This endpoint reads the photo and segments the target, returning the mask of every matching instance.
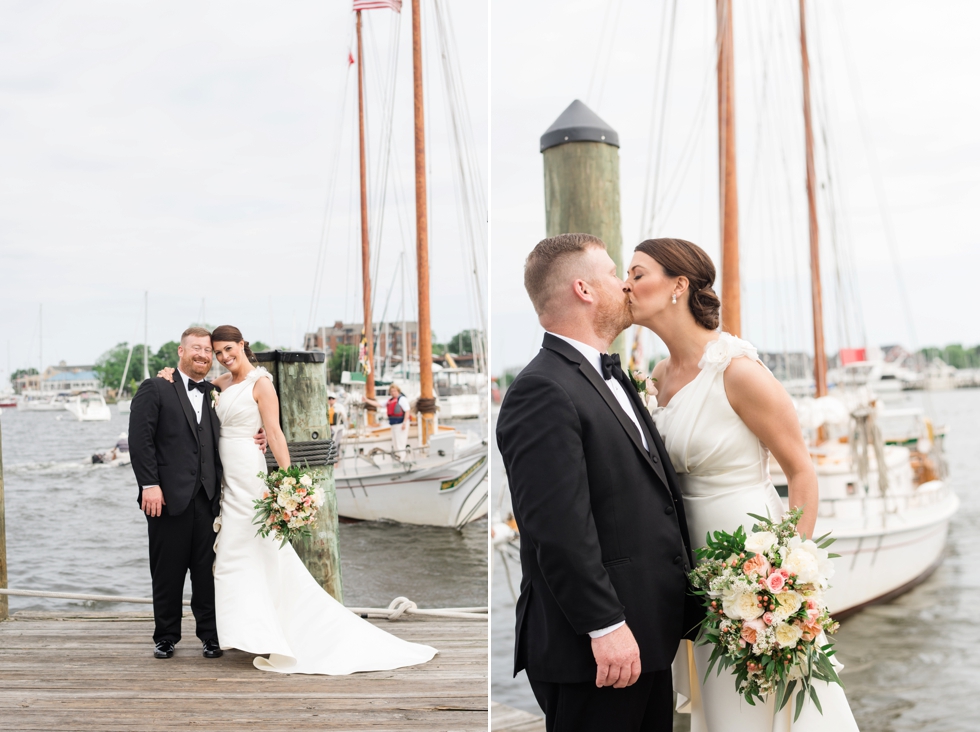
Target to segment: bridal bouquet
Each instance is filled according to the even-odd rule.
[[[319,475],[313,471],[295,466],[280,468],[268,474],[258,473],[268,487],[261,498],[254,501],[256,513],[252,523],[259,526],[256,533],[264,538],[273,532],[282,549],[288,541],[301,536],[311,536],[310,525],[316,520],[318,509],[323,505],[324,493],[319,481]]]
[[[707,616],[702,621],[698,645],[714,645],[705,679],[714,667],[732,669],[738,691],[750,705],[774,692],[777,711],[783,708],[797,689],[794,720],[798,718],[807,695],[822,714],[813,680],[841,683],[830,659],[835,654],[831,642],[819,643],[839,627],[831,617],[822,596],[834,571],[827,548],[834,540],[825,535],[815,540],[802,540],[795,531],[803,509],[793,509],[778,522],[749,513],[758,522],[747,536],[742,526],[732,534],[719,531],[707,536],[707,546],[697,550],[699,565],[689,574],[695,593],[703,598]]]

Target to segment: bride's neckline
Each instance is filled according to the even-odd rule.
[[[658,409],[665,409],[676,400],[679,394],[692,384],[704,373],[704,369],[701,365],[702,361],[698,365],[698,374],[688,381],[674,392],[668,402],[662,405],[658,403]],[[720,340],[721,336],[719,334],[719,337],[711,340],[706,343],[702,352],[702,354],[707,351],[708,347],[712,344]]]
[[[255,371],[256,371],[256,367],[253,366],[245,375],[240,381],[232,381],[229,387],[234,386],[240,385],[245,383],[249,380],[249,376]]]

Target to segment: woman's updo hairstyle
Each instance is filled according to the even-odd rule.
[[[712,287],[716,274],[714,264],[704,250],[689,241],[671,238],[643,240],[634,250],[644,253],[659,263],[668,277],[684,276],[689,280],[688,297],[688,306],[696,322],[707,330],[715,330],[719,327],[721,302]]]
[[[211,335],[212,342],[244,342],[244,351],[247,359],[254,364],[258,363],[257,359],[249,346],[249,342],[245,341],[240,330],[233,326],[229,325],[222,325],[215,329]]]

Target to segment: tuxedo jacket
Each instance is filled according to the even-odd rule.
[[[189,505],[199,485],[211,483],[208,492],[212,497],[212,510],[215,516],[219,512],[222,470],[218,449],[220,423],[211,403],[211,392],[216,388],[207,381],[202,406],[202,417],[199,425],[182,378],[175,372],[173,382],[160,378],[151,378],[142,383],[133,399],[131,407],[129,437],[131,461],[139,488],[137,499],[141,503],[143,486],[160,485],[166,502],[163,512],[170,515],[180,515]]]
[[[508,388],[498,416],[496,434],[505,467],[521,542],[522,583],[517,612],[514,674],[525,668],[530,679],[559,683],[594,682],[596,666],[588,633],[625,620],[639,645],[642,672],[669,668],[680,640],[702,617],[688,589],[687,572],[694,565],[678,481],[656,427],[627,376],[622,380],[650,449],[644,449],[639,432],[593,365],[573,345],[546,333],[542,349]]]

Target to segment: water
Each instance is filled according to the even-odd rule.
[[[2,429],[9,584],[10,588],[151,597],[145,516],[138,510],[136,481],[130,466],[91,465],[91,454],[109,449],[129,424],[114,408],[111,422],[78,423],[66,412],[23,412],[3,410]],[[480,520],[458,532],[453,529],[373,523],[343,524],[339,528],[345,604],[363,607],[385,607],[394,598],[403,594],[423,608],[487,605],[486,520]],[[146,605],[10,597],[10,610],[150,610]],[[459,426],[466,430],[480,427],[471,422]],[[191,596],[188,578],[184,596]]]
[[[925,406],[937,423],[949,425],[946,449],[951,471],[950,481],[961,501],[961,507],[951,524],[946,560],[926,582],[892,602],[867,609],[844,621],[836,637],[838,656],[846,666],[841,675],[852,710],[862,732],[971,732],[979,728],[976,709],[980,680],[980,636],[977,632],[980,603],[980,496],[976,490],[980,466],[980,390],[959,390],[952,392],[914,393],[910,398],[911,403]],[[495,551],[492,576],[491,691],[494,701],[540,714],[523,672],[511,679],[514,611],[500,557]],[[495,507],[502,473],[501,458],[494,444],[492,467]],[[675,722],[675,730],[688,730],[688,720],[679,714]],[[520,576],[519,565],[509,562],[515,588]]]

